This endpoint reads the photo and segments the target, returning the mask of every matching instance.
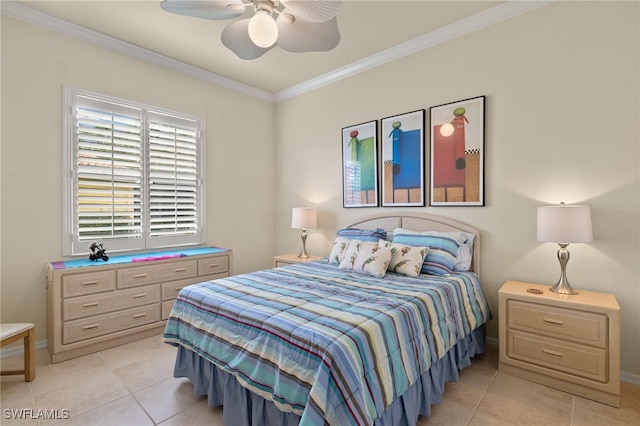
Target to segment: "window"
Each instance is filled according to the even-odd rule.
[[[66,161],[65,196],[64,255],[88,254],[90,244],[95,241],[102,243],[108,252],[150,249],[204,243],[203,161],[204,155],[203,121],[195,117],[65,88],[65,157]]]

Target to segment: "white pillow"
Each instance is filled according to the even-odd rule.
[[[342,237],[337,237],[334,242],[332,249],[329,256],[329,263],[332,264],[339,265],[344,258],[345,252],[348,246],[351,241],[357,241],[348,238]]]
[[[359,272],[378,277],[384,277],[391,259],[391,247],[380,247],[378,242],[365,242],[352,240],[346,250],[345,255],[339,266],[340,269],[348,269]]]
[[[460,232],[465,235],[467,238],[463,245],[459,254],[458,261],[454,267],[454,270],[459,271],[467,271],[471,268],[471,264],[473,255],[473,250],[475,235],[474,233]]]
[[[391,248],[392,256],[389,265],[388,270],[397,273],[413,277],[417,276],[420,274],[424,260],[429,250],[429,247],[420,247],[403,244],[394,243],[381,240],[378,245]]]

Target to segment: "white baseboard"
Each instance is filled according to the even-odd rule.
[[[13,346],[0,350],[0,360],[6,357],[19,356],[23,356],[23,346],[18,344],[17,346]],[[640,386],[640,375],[621,371],[621,381],[627,382],[636,385]],[[47,349],[47,340],[43,340],[35,342],[35,349],[38,350]],[[499,346],[498,338],[486,337],[486,342],[495,346]]]
[[[7,358],[15,356],[23,356],[24,348],[22,344],[20,343],[0,350],[0,359]],[[35,349],[36,351],[44,349],[45,351],[47,348],[47,340],[35,341]]]

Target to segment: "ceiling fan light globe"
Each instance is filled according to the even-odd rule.
[[[271,47],[276,41],[278,37],[278,28],[271,15],[263,11],[257,11],[255,15],[250,20],[248,26],[248,31],[251,41],[258,46],[264,48]]]

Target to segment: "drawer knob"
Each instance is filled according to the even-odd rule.
[[[141,318],[146,316],[146,313],[139,313],[141,314],[137,314],[133,315],[133,318],[136,319]]]
[[[558,326],[562,326],[564,325],[564,321],[554,319],[550,318],[543,318],[543,322],[547,324]]]
[[[563,358],[563,353],[551,350],[545,349],[543,349],[543,353],[550,356],[557,358]]]
[[[137,294],[133,295],[133,297],[134,299],[146,297],[146,293],[139,293],[141,294]]]
[[[99,327],[99,324],[93,324],[91,325],[83,326],[83,330],[88,330],[95,329]]]
[[[136,278],[144,278],[148,275],[145,273],[141,273],[143,274],[136,274],[135,273],[134,278],[138,279]]]
[[[175,268],[174,271],[177,272],[185,272],[186,270],[186,268],[182,267],[184,268]]]
[[[83,304],[83,306],[84,308],[95,307],[99,305],[99,302],[94,302],[90,303],[87,303]]]
[[[98,281],[96,280],[92,280],[94,281],[88,281],[82,282],[82,285],[93,285],[98,284]]]

